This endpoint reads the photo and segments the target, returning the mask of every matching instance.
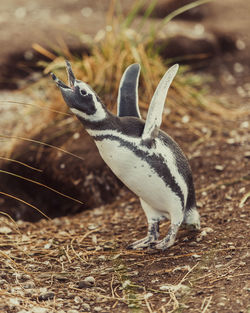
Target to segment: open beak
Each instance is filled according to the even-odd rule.
[[[70,89],[74,90],[74,86],[75,80],[76,80],[72,70],[70,62],[66,60],[66,67],[68,76],[68,80],[69,86],[68,86],[63,82],[59,79],[58,79],[54,73],[51,73],[52,78],[56,83],[58,87],[65,89]]]
[[[72,69],[70,62],[67,59],[66,61],[66,65],[68,77],[68,82],[71,88],[74,89],[74,85],[75,81],[76,80],[73,72]]]

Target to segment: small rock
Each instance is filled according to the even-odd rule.
[[[186,124],[187,123],[190,121],[190,116],[186,115],[185,114],[182,118],[182,123]]]
[[[103,311],[102,307],[96,306],[98,307],[94,307],[93,310],[95,312],[103,312]]]
[[[125,289],[128,287],[130,287],[128,286],[132,283],[131,282],[130,280],[125,280],[122,284],[122,288]]]
[[[202,258],[201,257],[201,255],[195,254],[193,254],[192,257],[196,259]]]
[[[144,297],[147,299],[153,296],[154,295],[150,292],[148,293],[146,293]]]
[[[102,255],[101,255],[97,258],[100,260],[105,261],[106,260],[106,256]]]
[[[223,171],[224,170],[224,166],[220,165],[216,165],[215,168],[216,171]]]
[[[70,309],[72,310],[68,310],[67,313],[79,313],[79,311],[74,309]]]
[[[234,64],[234,70],[236,73],[240,73],[244,71],[244,67],[241,63],[237,62]]]
[[[4,279],[0,279],[0,286],[5,285],[3,284],[7,284],[7,281]]]
[[[49,292],[44,294],[43,294],[38,297],[38,300],[41,301],[45,301],[53,299],[55,295],[53,292]]]
[[[88,251],[92,251],[96,249],[94,246],[89,246],[85,249]]]
[[[94,224],[89,224],[88,227],[89,230],[94,230],[98,228],[98,226]]]
[[[248,129],[250,125],[249,121],[245,121],[240,124],[240,128],[243,128]]]
[[[198,236],[197,235],[196,241],[199,242],[203,239],[203,237],[207,236],[207,234],[213,232],[213,229],[209,227],[205,227],[207,228],[204,228]]]
[[[2,226],[1,228],[0,226],[0,233],[3,234],[8,234],[12,232],[12,229],[6,226]]]
[[[50,242],[44,245],[44,249],[50,249],[52,245],[52,243]]]
[[[68,279],[68,277],[66,275],[68,274],[64,273],[61,273],[57,274],[54,276],[56,280],[57,279],[59,281],[67,281]]]
[[[84,288],[93,287],[95,284],[95,278],[91,276],[87,277],[84,280],[80,281],[79,280],[78,287],[79,288]]]
[[[20,300],[16,298],[11,298],[7,301],[10,303],[7,303],[11,306],[9,307],[13,307],[12,308],[17,306],[20,305]]]
[[[230,195],[226,194],[225,197],[226,200],[231,201],[232,199],[232,197]]]
[[[22,286],[23,286],[24,289],[28,289],[35,288],[35,283],[32,281],[27,281],[25,282],[24,282]]]
[[[114,248],[114,243],[112,242],[106,242],[103,247],[103,250],[106,251],[113,250]]]
[[[236,143],[236,142],[235,138],[229,138],[225,141],[229,144],[232,145]]]
[[[236,46],[238,50],[244,50],[246,47],[246,43],[241,39],[237,39],[235,43]]]
[[[84,311],[88,311],[89,312],[91,308],[89,304],[87,303],[83,303],[81,306]]]
[[[78,304],[83,302],[82,298],[78,296],[77,295],[74,299],[74,302]]]
[[[80,136],[79,132],[76,132],[75,134],[74,132],[73,139],[76,140],[80,138]]]
[[[250,159],[250,151],[246,151],[245,153],[244,151],[244,157]]]
[[[133,308],[137,309],[138,307],[138,305],[134,303],[130,303],[129,305],[128,303],[128,308]]]

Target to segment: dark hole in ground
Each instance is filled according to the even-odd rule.
[[[42,74],[44,67],[38,64],[39,61],[43,61],[50,62],[51,60],[45,56],[38,53],[34,51],[29,59],[27,57],[25,52],[19,52],[15,54],[9,55],[8,59],[0,66],[0,89],[5,89],[14,90],[23,87],[27,86],[31,83],[38,80],[42,77]],[[82,46],[72,50],[72,54],[77,57],[81,58],[83,54],[89,54],[89,50],[86,46]]]
[[[72,139],[72,134],[69,133],[57,139],[57,147],[61,141],[67,144],[65,150],[70,150],[74,153],[84,158],[84,161],[49,147],[37,147],[30,143],[24,142],[15,147],[15,153],[12,158],[43,170],[42,173],[12,162],[0,162],[1,169],[27,178],[48,186],[64,194],[84,202],[81,204],[76,202],[44,187],[11,175],[4,173],[0,173],[0,190],[21,199],[38,208],[48,216],[52,218],[60,216],[69,215],[110,202],[116,198],[122,185],[120,181],[115,177],[101,159],[93,142],[85,133],[77,140]],[[19,201],[1,195],[1,211],[8,213],[15,220],[37,221],[44,216],[28,205]],[[48,128],[38,137],[48,136],[48,133],[53,133],[53,129]],[[55,144],[55,142],[46,140],[51,144]]]

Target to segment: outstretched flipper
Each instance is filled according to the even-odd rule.
[[[149,108],[145,125],[144,130],[142,136],[142,140],[146,142],[150,142],[157,137],[161,123],[162,123],[162,117],[165,101],[167,94],[169,88],[179,68],[178,64],[175,64],[167,71],[159,83],[151,101]]]
[[[138,101],[138,85],[140,70],[140,65],[138,64],[132,64],[124,72],[120,82],[118,95],[117,114],[120,117],[127,116],[131,116],[141,118],[139,110]]]

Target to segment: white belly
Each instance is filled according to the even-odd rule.
[[[117,141],[106,139],[100,141],[96,141],[96,144],[103,159],[119,179],[130,189],[152,207],[163,214],[169,213],[177,207],[175,206],[181,206],[180,198],[175,194],[149,165],[148,163],[144,161],[128,148],[120,145]]]

